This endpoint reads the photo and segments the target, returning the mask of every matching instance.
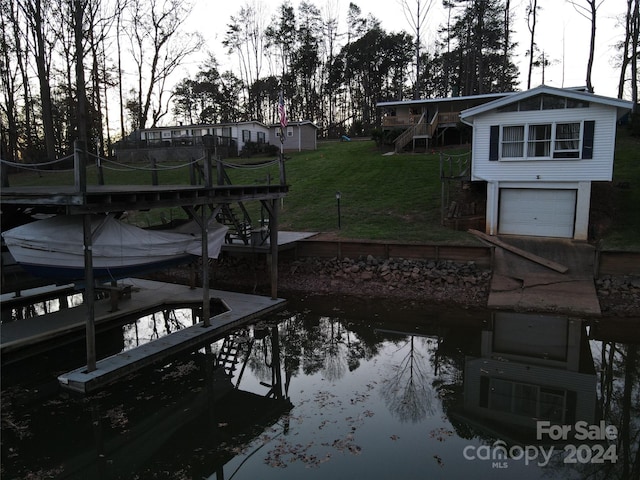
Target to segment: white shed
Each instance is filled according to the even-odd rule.
[[[579,240],[587,240],[591,191],[591,181],[608,181],[612,179],[617,120],[632,108],[632,102],[595,95],[580,89],[561,89],[545,85],[499,99],[461,112],[460,119],[473,127],[471,181],[487,181],[486,234],[508,234],[571,238]]]

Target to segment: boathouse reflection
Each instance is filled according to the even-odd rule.
[[[465,361],[464,378],[464,411],[467,418],[504,438],[519,437],[522,432],[534,433],[537,420],[546,420],[557,425],[572,425],[579,420],[591,425],[596,421],[596,389],[597,381],[594,364],[583,321],[564,317],[505,312],[495,312],[488,326],[481,332],[481,353],[479,357],[468,356]]]

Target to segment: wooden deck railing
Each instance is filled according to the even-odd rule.
[[[423,137],[432,138],[440,125],[446,125],[457,124],[459,120],[459,112],[445,112],[443,113],[437,112],[432,118],[430,122],[425,121],[425,115],[420,116],[418,122],[409,126],[395,141],[395,149],[396,153],[400,152],[404,147],[416,137]]]

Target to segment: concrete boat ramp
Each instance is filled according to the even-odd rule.
[[[212,317],[208,328],[201,322],[127,351],[96,361],[96,370],[88,372],[86,365],[58,377],[60,384],[65,388],[84,393],[94,391],[134,371],[152,364],[179,352],[196,348],[239,326],[283,307],[286,300],[211,289],[210,299],[218,298],[228,310]],[[119,300],[117,311],[112,311],[112,304],[108,299],[95,303],[95,323],[97,328],[116,323],[124,317],[143,315],[152,310],[180,307],[192,303],[195,308],[202,305],[203,293],[201,288],[191,288],[187,286],[133,278],[124,280],[122,284],[131,286],[131,297]],[[85,331],[87,311],[83,305],[40,316],[3,324],[0,334],[0,348],[3,358],[25,348],[34,346],[41,342],[52,341],[75,332],[81,334]],[[29,292],[23,292],[23,297],[27,296]],[[3,297],[3,302],[11,300]],[[35,293],[42,295],[41,291]]]
[[[500,237],[504,244],[495,250],[491,288],[487,306],[492,309],[571,314],[583,316],[601,316],[601,310],[594,283],[595,248],[587,243],[563,239],[551,239],[535,237],[505,236]]]

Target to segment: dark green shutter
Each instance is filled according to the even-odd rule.
[[[582,159],[592,159],[593,157],[594,126],[595,122],[593,121],[585,121],[584,124],[583,142],[582,153]]]
[[[490,142],[489,161],[498,161],[499,143],[499,125],[495,125],[490,127]]]
[[[480,384],[479,407],[489,408],[490,384],[490,378],[486,376],[480,376]]]

